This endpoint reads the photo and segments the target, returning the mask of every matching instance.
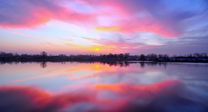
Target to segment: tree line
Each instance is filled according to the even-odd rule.
[[[131,55],[128,53],[118,54],[114,54],[96,55],[66,55],[62,54],[56,55],[48,55],[47,52],[44,51],[39,54],[18,54],[10,53],[0,52],[0,61],[1,63],[12,62],[42,62],[46,61],[55,62],[64,62],[68,61],[73,62],[101,62],[106,63],[125,62],[131,62],[129,61],[135,62],[133,61],[150,62],[200,62],[207,63],[208,61],[208,54],[206,53],[197,53],[186,55],[180,55],[171,56],[164,54],[147,54]]]

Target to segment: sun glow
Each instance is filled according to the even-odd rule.
[[[90,50],[94,52],[99,52],[103,51],[103,50],[102,46],[92,46],[94,47],[90,47]]]
[[[98,52],[101,51],[101,48],[97,47],[93,49],[95,50],[94,51]]]

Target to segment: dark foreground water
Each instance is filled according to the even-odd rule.
[[[45,64],[31,63],[26,63],[24,64],[4,64],[0,65],[0,112],[208,112],[208,64],[185,64],[177,63],[156,65],[148,63],[140,64],[141,63],[136,63],[128,65],[116,66],[111,66],[106,64],[94,63],[67,63],[63,64],[59,63],[47,63],[47,67]]]

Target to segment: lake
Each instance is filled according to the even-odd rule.
[[[178,63],[164,63],[160,64],[146,63],[116,64],[111,65],[99,63],[77,63],[36,63],[2,64],[0,66],[0,112],[87,112],[155,112],[208,112],[208,64]]]

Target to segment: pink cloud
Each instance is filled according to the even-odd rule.
[[[91,2],[93,1],[94,5],[97,5],[101,7],[106,7],[112,9],[106,13],[105,12],[106,15],[111,16],[117,16],[116,24],[111,25],[107,26],[99,26],[98,24],[97,28],[101,29],[100,31],[108,32],[109,31],[127,33],[147,32],[149,32],[154,33],[162,36],[163,37],[167,37],[167,38],[171,37],[175,37],[179,35],[180,35],[181,32],[178,31],[173,28],[175,25],[170,24],[164,21],[160,20],[149,12],[146,8],[141,5],[143,4],[138,5],[137,11],[136,9],[131,10],[133,8],[121,0],[116,1],[112,0],[108,1],[103,1],[102,3],[91,0]]]
[[[108,32],[111,31],[125,33],[150,32],[160,35],[163,37],[175,37],[181,34],[180,30],[176,30],[177,24],[175,21],[173,22],[168,19],[164,20],[161,19],[150,11],[154,10],[149,5],[148,7],[147,2],[142,0],[137,3],[137,1],[127,2],[120,0],[117,1],[113,0],[103,1],[89,0],[67,1],[64,2],[55,0],[51,1],[46,0],[38,1],[17,1],[9,0],[2,3],[5,3],[5,7],[0,8],[0,14],[4,16],[0,21],[0,26],[10,28],[23,28],[34,27],[46,23],[51,20],[55,19],[71,23],[76,23],[80,25],[89,25],[103,29]],[[94,7],[94,11],[90,13],[79,12],[75,10],[71,7],[67,5],[67,7],[62,3],[66,4],[70,2],[71,3],[81,2],[82,5],[85,5],[90,7]],[[112,24],[110,24],[107,26],[102,26],[102,23],[98,23],[98,19],[103,17],[107,17]],[[82,7],[80,4],[80,8]],[[134,5],[138,5],[137,7]]]
[[[68,22],[86,23],[92,21],[93,19],[93,15],[89,14],[87,14],[79,13],[69,8],[64,7],[60,5],[59,1],[53,0],[55,1],[50,1],[50,2],[46,0],[38,1],[16,1],[13,3],[14,2],[10,0],[9,2],[9,0],[4,3],[8,4],[12,4],[4,7],[7,7],[6,10],[0,10],[0,14],[4,16],[3,17],[0,21],[0,25],[1,27],[12,28],[23,28],[34,27],[45,23],[51,20],[56,19]]]

